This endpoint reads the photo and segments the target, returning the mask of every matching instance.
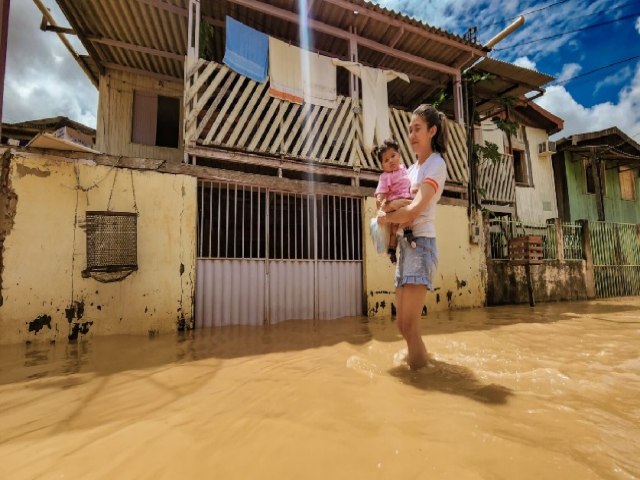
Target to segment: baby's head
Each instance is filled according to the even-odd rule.
[[[387,139],[379,146],[374,147],[373,152],[374,157],[379,161],[383,171],[387,173],[395,171],[399,169],[401,164],[401,160],[398,143],[392,139]]]

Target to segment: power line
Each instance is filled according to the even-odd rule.
[[[597,12],[592,13],[579,16],[572,16],[571,19],[573,21],[583,18],[609,13],[615,9],[620,9],[630,5],[638,4],[638,0],[632,0],[627,2],[621,3],[617,5],[613,5],[609,7],[605,10],[601,10]],[[520,15],[513,17],[509,17],[505,18],[500,21],[496,21],[488,24],[483,25],[477,28],[482,28],[490,26],[497,24],[502,24],[505,20],[509,20],[517,18],[520,16],[524,16],[541,11],[560,4],[565,3],[571,0],[564,0],[530,11],[521,13]]]
[[[634,12],[634,13],[626,15],[617,19],[610,20],[605,22],[601,22],[593,24],[577,29],[545,37],[543,37],[503,47],[494,49],[494,51],[501,51],[509,49],[515,47],[552,39],[578,32],[602,26],[636,17],[640,14],[640,12]]]
[[[505,17],[498,21],[496,21],[486,24],[481,25],[477,28],[484,28],[495,25],[501,24],[505,21],[519,18],[520,16],[524,16],[539,12],[561,4],[566,3],[573,0],[563,0],[529,11],[522,12],[518,15],[511,17]]]
[[[564,80],[557,82],[556,85],[563,85],[571,81],[591,74],[611,67],[617,65],[631,61],[640,58],[640,55],[636,55],[631,57],[614,62],[611,63],[574,76]]]

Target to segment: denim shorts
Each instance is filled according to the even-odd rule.
[[[396,287],[402,286],[406,284],[414,284],[425,285],[429,290],[433,290],[433,286],[432,281],[434,277],[438,262],[438,255],[435,238],[427,237],[418,237],[414,240],[417,244],[415,249],[411,247],[404,237],[399,240],[399,248],[400,252],[396,270],[395,283]]]

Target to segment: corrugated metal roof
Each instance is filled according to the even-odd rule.
[[[78,34],[92,59],[99,65],[136,69],[178,80],[183,79],[183,62],[174,56],[186,56],[188,12],[188,0],[95,0],[91,1],[57,0],[72,27]],[[310,18],[346,32],[351,24],[362,37],[387,46],[396,38],[395,48],[399,51],[449,67],[459,68],[461,64],[483,55],[485,51],[482,47],[457,36],[364,0],[308,0],[312,4],[309,14]],[[212,33],[215,41],[213,59],[220,61],[224,52],[224,20],[227,15],[263,32],[299,45],[299,28],[295,23],[236,4],[233,0],[201,0],[201,11],[203,18],[212,24]],[[391,82],[389,89],[390,101],[395,104],[402,104],[422,98],[434,89],[433,83],[441,88],[449,82],[449,75],[405,59],[398,58],[360,46],[359,58],[362,63],[402,71],[415,77],[410,87],[402,82]],[[345,39],[313,30],[311,48],[341,59],[348,56],[348,43]],[[261,3],[290,12],[298,13],[298,0],[271,0]],[[400,27],[405,29],[399,37]]]
[[[534,87],[540,87],[554,80],[554,77],[544,73],[522,67],[506,62],[491,58],[484,58],[472,69],[486,72],[501,77]]]

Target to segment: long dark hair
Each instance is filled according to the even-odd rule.
[[[428,128],[430,128],[435,125],[437,127],[437,131],[432,140],[432,150],[445,155],[448,140],[448,136],[446,124],[446,118],[445,114],[436,109],[433,105],[427,104],[422,104],[413,111],[413,115],[418,115],[424,120]]]
[[[382,159],[383,155],[387,150],[392,149],[399,152],[399,144],[395,140],[390,138],[383,141],[381,145],[375,146],[372,150],[372,154],[378,161],[382,166]]]

